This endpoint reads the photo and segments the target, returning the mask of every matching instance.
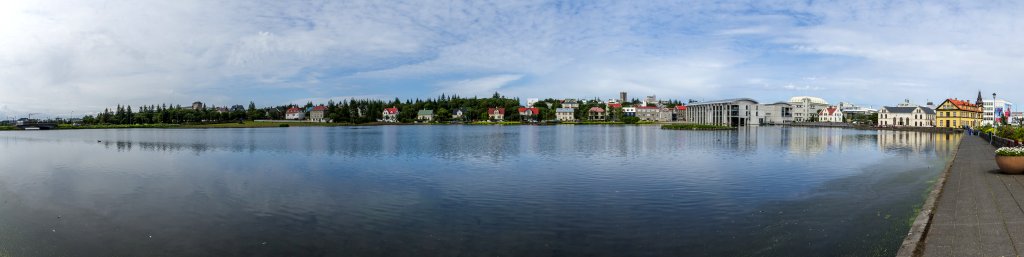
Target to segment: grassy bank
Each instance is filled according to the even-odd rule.
[[[667,125],[662,125],[660,129],[677,130],[731,130],[736,128],[725,126],[710,125],[696,124],[669,124]]]
[[[0,131],[7,130],[17,130],[17,128],[13,126],[0,126]]]

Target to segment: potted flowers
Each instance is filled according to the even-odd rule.
[[[1024,173],[1024,147],[1003,147],[996,150],[996,155],[995,160],[1001,171],[1008,174],[1019,174]]]

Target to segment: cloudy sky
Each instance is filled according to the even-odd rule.
[[[844,101],[874,106],[895,104],[905,98],[921,103],[954,97],[974,99],[980,89],[989,99],[993,91],[1014,102],[1024,102],[1024,11],[1021,1],[685,1],[488,1],[484,0],[384,1],[123,0],[37,1],[0,1],[0,116],[38,112],[58,114],[94,112],[116,104],[190,103],[199,100],[215,105],[242,104],[251,100],[262,106],[341,98],[420,98],[446,94],[490,96],[495,91],[522,98],[541,97],[611,98],[626,90],[633,97],[655,94],[660,98],[710,100],[720,98],[745,97],[774,102],[798,95],[820,96],[831,102]]]

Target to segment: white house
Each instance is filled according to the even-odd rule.
[[[488,112],[488,116],[489,120],[494,121],[504,121],[505,112],[505,108],[489,108],[487,114]]]
[[[935,124],[935,111],[930,108],[918,106],[910,107],[890,107],[886,106],[881,109],[878,114],[878,125],[885,127],[933,127]]]
[[[388,122],[393,123],[398,122],[398,119],[399,111],[397,107],[393,107],[389,108],[385,108],[382,113],[382,122]]]
[[[575,109],[571,108],[557,108],[556,111],[556,119],[559,121],[575,121]]]
[[[290,107],[286,112],[286,114],[285,119],[292,120],[301,120],[305,118],[305,114],[304,110],[297,107]]]
[[[838,107],[834,106],[830,106],[824,109],[823,109],[817,114],[818,118],[818,122],[835,122],[840,123],[844,121],[844,117],[842,111]]]

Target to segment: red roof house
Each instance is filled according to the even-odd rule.
[[[539,108],[533,108],[523,107],[519,107],[518,110],[519,114],[522,115],[535,115],[539,114]]]
[[[503,108],[488,108],[488,112],[487,112],[489,120],[502,121],[503,121],[505,113],[505,109]]]

